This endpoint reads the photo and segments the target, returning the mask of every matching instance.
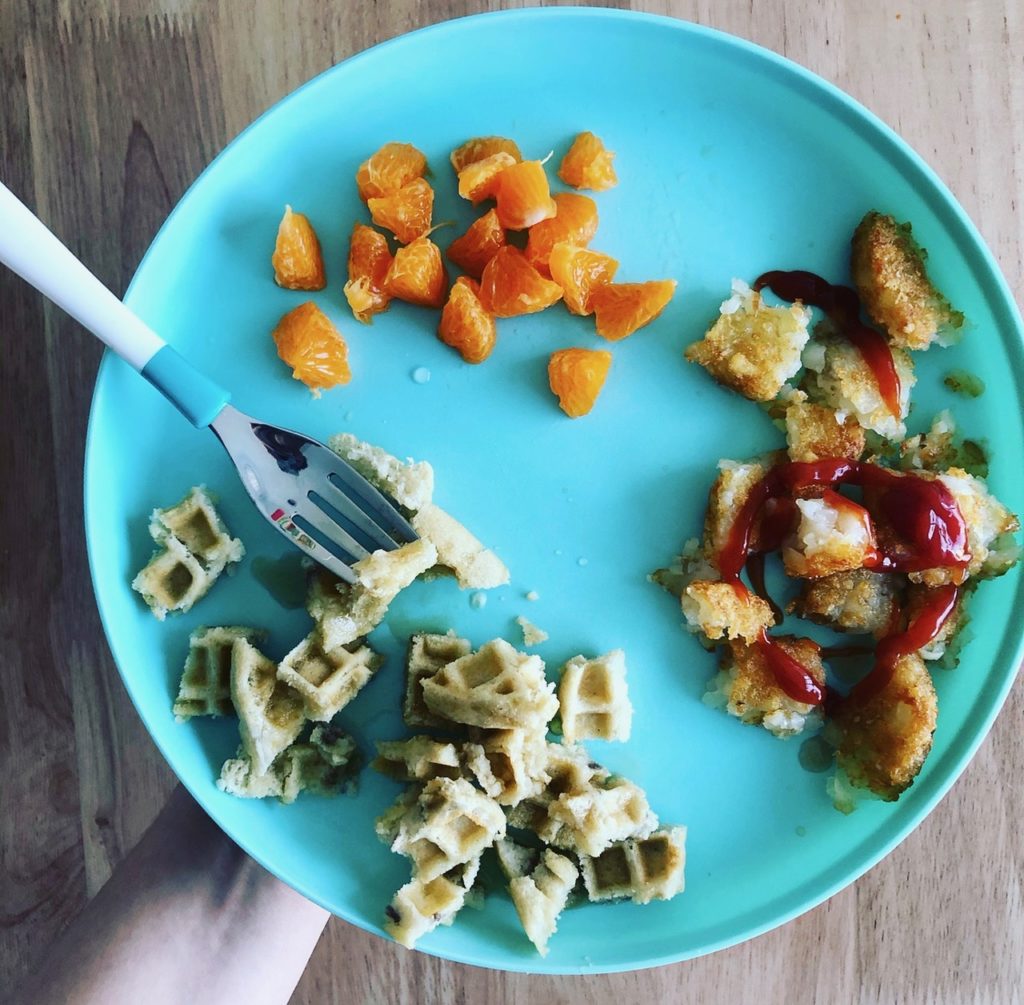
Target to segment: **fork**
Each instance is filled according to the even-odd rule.
[[[417,539],[417,535],[392,501],[327,446],[305,435],[250,417],[229,404],[230,394],[192,366],[105,287],[11,191],[0,182],[0,261],[72,316],[151,383],[198,428],[211,428],[235,465],[244,488],[264,518],[295,546],[347,583],[358,579],[351,566],[377,549],[390,551]]]

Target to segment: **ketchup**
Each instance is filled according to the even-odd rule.
[[[805,666],[793,657],[776,641],[770,638],[763,629],[757,643],[777,684],[792,699],[810,705],[819,705],[824,697],[823,692]]]
[[[843,459],[824,459],[813,462],[789,462],[775,466],[752,488],[735,519],[717,561],[723,581],[731,583],[738,594],[747,590],[739,578],[744,567],[754,558],[751,579],[759,595],[765,597],[762,554],[778,549],[796,517],[795,496],[811,488],[823,488],[831,505],[847,504],[868,515],[881,516],[899,539],[870,549],[864,567],[881,570],[907,572],[939,567],[965,568],[970,560],[966,523],[953,496],[940,481],[895,472],[873,464]],[[934,639],[954,609],[958,594],[957,586],[937,589],[927,605],[906,631],[884,637],[877,646],[875,667],[858,687],[858,695],[874,693],[890,680],[899,656],[916,651]],[[762,631],[757,643],[778,685],[790,698],[807,704],[818,705],[825,697],[807,669]],[[834,491],[841,484],[858,485],[870,490],[867,510]],[[756,549],[752,541],[756,526],[759,538]]]
[[[955,609],[961,588],[952,584],[934,589],[924,606],[905,631],[887,636],[879,641],[874,665],[870,673],[854,687],[852,694],[859,700],[866,700],[879,693],[891,680],[896,664],[901,657],[915,652],[934,641]]]
[[[900,417],[901,383],[888,342],[881,334],[859,320],[860,302],[856,291],[850,287],[831,284],[816,274],[802,270],[786,271],[775,270],[764,273],[755,282],[753,288],[757,292],[767,286],[780,298],[791,301],[798,301],[820,308],[860,353],[875,378],[883,401],[892,415]]]

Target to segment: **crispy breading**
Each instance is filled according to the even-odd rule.
[[[900,348],[892,347],[893,360],[900,383],[900,415],[895,417],[884,402],[875,375],[858,349],[847,340],[834,334],[828,321],[816,326],[814,350],[804,354],[804,361],[808,374],[805,385],[811,400],[825,405],[843,416],[851,416],[866,430],[871,430],[888,439],[899,439],[906,435],[905,419],[909,412],[911,391],[916,379],[910,354]]]
[[[845,414],[841,419],[834,410],[823,405],[794,399],[786,408],[784,417],[789,458],[793,461],[810,462],[825,458],[838,458],[859,459],[865,450],[865,433],[854,417]]]
[[[802,591],[790,604],[790,610],[802,617],[838,631],[873,635],[877,638],[889,632],[898,612],[900,595],[903,583],[902,577],[863,569],[856,569],[837,573],[804,583]]]
[[[968,546],[971,557],[966,569],[954,567],[938,567],[908,574],[911,581],[933,587],[951,583],[962,583],[969,577],[993,578],[1003,574],[1014,564],[1019,556],[1019,548],[1010,536],[1020,528],[1018,518],[990,493],[984,481],[969,474],[961,468],[951,468],[946,472],[936,475],[923,471],[917,473],[918,477],[937,478],[952,494],[967,526]]]
[[[812,498],[795,500],[800,516],[796,529],[783,546],[782,555],[785,571],[789,576],[814,579],[840,572],[861,568],[874,549],[875,543],[872,521],[866,509],[851,501],[833,493],[830,498]]]
[[[863,218],[853,234],[851,265],[854,280],[866,311],[875,323],[884,328],[895,346],[913,350],[924,350],[934,343],[949,344],[952,331],[963,327],[964,315],[954,310],[930,279],[925,268],[926,252],[914,241],[910,223],[898,223],[892,216],[870,211]]]
[[[785,459],[785,454],[779,451],[749,461],[741,462],[724,459],[718,463],[719,475],[710,488],[704,526],[704,551],[707,561],[717,569],[717,557],[728,541],[736,519],[750,492],[774,464]]]
[[[924,662],[918,654],[909,654],[897,660],[891,679],[883,689],[864,699],[858,698],[856,689],[842,702],[832,718],[840,737],[837,753],[838,765],[854,786],[869,789],[885,801],[894,801],[914,780],[930,751],[937,718],[937,698],[932,681]]]
[[[687,586],[681,600],[681,608],[691,631],[703,633],[710,641],[723,638],[753,640],[763,631],[775,623],[770,604],[747,589],[737,589],[730,583],[718,581],[697,580]]]
[[[801,367],[801,353],[808,340],[809,310],[798,304],[776,307],[765,305],[759,294],[742,281],[734,279],[732,296],[722,304],[720,316],[701,340],[690,345],[685,352],[686,359],[702,366],[720,383],[755,401],[768,401],[777,396],[785,384]]]
[[[821,720],[819,707],[793,700],[779,686],[760,646],[731,641],[726,651],[722,669],[710,682],[703,699],[705,704],[725,710],[745,723],[761,726],[782,739],[800,733],[809,725],[816,725]],[[825,686],[825,668],[821,660],[820,646],[811,639],[780,635],[773,640],[793,658],[803,665],[820,689]]]
[[[959,645],[958,636],[969,620],[966,607],[966,593],[960,591],[952,611],[933,640],[917,652],[926,661],[942,661],[942,666],[956,666]],[[911,584],[907,590],[904,612],[907,624],[913,623],[931,597],[932,589],[919,584]]]

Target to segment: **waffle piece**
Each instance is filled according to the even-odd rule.
[[[468,770],[487,794],[503,805],[513,806],[539,791],[547,777],[544,773],[547,756],[543,733],[514,729],[477,730],[473,741],[463,744],[463,760]]]
[[[397,827],[397,832],[391,844],[391,849],[412,859],[415,877],[426,882],[476,858],[483,850],[505,834],[505,817],[497,803],[476,789],[465,779],[436,778],[426,783],[419,792],[415,803],[409,805],[395,823],[393,815],[384,829],[378,821],[378,833],[388,833]]]
[[[383,927],[399,944],[411,949],[421,937],[441,925],[450,925],[465,903],[467,893],[475,879],[479,866],[479,855],[469,863],[457,867],[444,875],[426,881],[417,876],[397,891],[391,903],[385,910],[387,916]]]
[[[436,547],[438,565],[453,572],[461,589],[486,589],[508,584],[510,576],[509,570],[495,553],[487,548],[459,522],[433,503],[417,512],[412,518],[412,526],[421,537],[430,540]]]
[[[476,652],[450,663],[422,682],[423,697],[431,712],[457,722],[489,728],[519,728],[542,730],[557,710],[557,701],[553,693],[554,687],[544,679],[544,662],[538,657],[520,653],[502,639],[494,639]]]
[[[422,683],[448,664],[470,653],[471,647],[468,641],[451,635],[423,634],[411,636],[406,663],[406,686],[403,707],[403,717],[406,724],[413,727],[451,725],[450,721],[434,714],[427,706],[423,696]]]
[[[579,875],[575,866],[570,859],[547,848],[542,854],[540,862],[529,874],[511,879],[509,889],[514,905],[528,937],[543,957],[547,955],[547,942],[556,930],[558,918],[564,908]]]
[[[582,746],[546,743],[546,753],[543,774],[547,779],[538,793],[522,800],[507,813],[508,821],[511,826],[532,831],[547,843],[551,843],[562,825],[549,817],[549,808],[556,798],[563,793],[582,794],[602,784],[611,776],[599,763],[591,760]]]
[[[350,433],[339,433],[329,438],[328,446],[337,453],[376,488],[392,498],[407,510],[414,512],[430,505],[434,486],[434,471],[428,462],[401,461],[380,448],[361,441]]]
[[[323,649],[329,653],[366,635],[382,621],[390,604],[401,590],[437,562],[437,553],[432,543],[422,538],[389,552],[379,550],[354,564],[353,570],[359,578],[356,584],[348,584],[325,573],[314,574],[307,600],[307,608],[319,628]]]
[[[175,538],[169,537],[164,547],[155,553],[148,563],[136,576],[131,584],[132,589],[141,594],[157,620],[163,621],[169,612],[186,612],[210,590],[216,578],[216,574],[210,572]]]
[[[527,619],[524,615],[520,615],[516,617],[516,621],[520,628],[522,633],[524,645],[528,647],[532,647],[541,644],[549,639],[549,633],[540,628]]]
[[[357,763],[355,742],[349,736],[327,726],[316,726],[308,743],[295,743],[281,752],[264,775],[256,774],[248,758],[240,748],[236,758],[225,761],[217,785],[224,792],[242,798],[278,797],[283,803],[292,803],[302,790],[323,795],[334,795],[349,788]]]
[[[288,684],[278,679],[276,665],[245,639],[237,639],[233,645],[231,675],[231,696],[238,715],[242,747],[256,774],[265,774],[279,753],[295,741],[305,722],[303,697]]]
[[[219,716],[235,714],[230,691],[232,653],[235,640],[240,638],[257,643],[265,633],[257,629],[235,626],[199,627],[190,634],[189,650],[179,686],[178,694],[173,706],[173,712],[179,721],[202,715]]]
[[[376,770],[399,781],[427,781],[435,777],[456,778],[461,776],[459,752],[454,744],[438,741],[429,736],[421,735],[404,740],[382,741],[377,742],[378,757],[371,764]]]
[[[645,838],[615,842],[597,857],[581,856],[580,865],[589,900],[598,901],[628,897],[638,904],[645,904],[654,899],[668,900],[683,891],[684,885],[685,847],[686,827],[672,827],[659,829]]]
[[[383,662],[383,658],[366,645],[352,644],[325,651],[317,629],[311,633],[286,655],[277,668],[277,678],[292,687],[303,699],[306,718],[316,721],[329,721],[359,693]]]
[[[506,838],[497,841],[494,846],[499,866],[507,879],[511,880],[515,878],[528,875],[538,864],[542,853],[542,849],[528,847]]]
[[[545,769],[548,779],[539,793],[523,800],[507,813],[510,826],[532,830],[547,844],[577,853],[598,855],[614,841],[649,835],[657,826],[657,819],[651,811],[644,793],[637,785],[623,778],[613,777],[600,765],[590,760],[583,748],[548,744],[548,760]]]
[[[164,544],[170,536],[175,538],[215,576],[228,564],[237,562],[243,557],[245,550],[241,540],[232,538],[203,486],[195,486],[177,505],[164,509],[155,509],[151,516],[149,528],[151,536],[160,544]]]
[[[568,743],[590,738],[625,741],[629,739],[633,709],[627,694],[625,657],[623,650],[617,649],[590,661],[581,655],[568,661],[563,670],[558,690],[563,736]]]

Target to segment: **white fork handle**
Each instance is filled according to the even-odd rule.
[[[0,260],[82,324],[136,370],[140,372],[166,343],[104,286],[30,210],[5,186],[0,182]]]

